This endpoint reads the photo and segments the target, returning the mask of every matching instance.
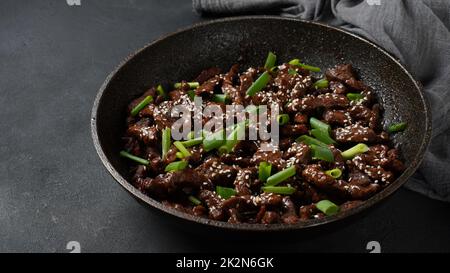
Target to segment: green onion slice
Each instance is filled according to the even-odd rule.
[[[296,169],[295,165],[293,165],[289,167],[267,178],[266,186],[275,186],[293,176],[296,174]]]
[[[277,119],[278,124],[280,125],[284,125],[288,123],[290,118],[288,114],[279,114],[276,119]]]
[[[220,147],[224,143],[225,139],[225,132],[222,128],[221,130],[215,132],[205,136],[205,137],[203,140],[203,146],[205,151],[207,152]]]
[[[143,165],[149,165],[149,161],[145,159],[135,156],[131,154],[126,151],[121,151],[120,154],[123,157],[127,158],[136,162]]]
[[[152,96],[148,96],[145,98],[137,105],[132,109],[131,114],[132,116],[136,116],[141,110],[151,102],[153,101],[153,97]]]
[[[216,186],[216,193],[221,197],[224,199],[227,199],[231,197],[236,195],[237,194],[235,190],[235,189],[227,187]]]
[[[328,200],[322,200],[317,203],[316,204],[316,208],[324,213],[325,215],[330,216],[335,214],[339,212],[339,206]]]
[[[298,66],[306,70],[308,70],[314,72],[321,72],[321,69],[318,67],[313,66],[300,63]]]
[[[269,52],[265,63],[264,68],[269,70],[270,69],[274,67],[276,62],[276,58],[277,58],[275,54],[271,52]]]
[[[167,172],[171,172],[178,171],[185,169],[187,167],[188,163],[189,162],[185,161],[181,160],[183,161],[178,161],[172,162],[165,167],[165,171]]]
[[[196,95],[194,90],[191,90],[187,91],[188,97],[189,95],[190,100],[194,100]]]
[[[162,130],[162,158],[164,158],[169,150],[171,145],[171,129],[168,127]]]
[[[313,159],[322,160],[328,162],[334,162],[334,156],[332,152],[328,147],[324,147],[312,144],[313,145],[310,145],[312,152],[312,157]]]
[[[301,63],[299,59],[294,59],[290,61],[289,62],[290,65],[298,66],[306,70],[308,70],[314,72],[321,72],[321,69],[318,67],[313,66]]]
[[[324,172],[328,175],[336,179],[340,178],[342,174],[342,172],[339,168],[335,168],[327,171]]]
[[[226,154],[231,152],[237,144],[239,141],[239,135],[245,134],[245,123],[241,123],[236,125],[235,129],[228,135],[223,145],[219,147],[219,152],[222,154]]]
[[[352,101],[357,101],[363,99],[364,99],[364,95],[363,95],[359,93],[347,93],[346,95],[349,100]]]
[[[310,124],[312,128],[321,130],[325,132],[330,132],[331,130],[331,129],[330,125],[324,122],[323,122],[316,118],[312,117],[310,119]]]
[[[328,80],[324,79],[321,79],[317,81],[312,85],[317,89],[319,89],[328,88],[329,84]]]
[[[203,139],[204,135],[204,133],[201,129],[200,131],[196,133],[195,131],[192,131],[187,134],[187,140],[191,140],[195,138],[199,138],[202,137]]]
[[[288,62],[290,65],[298,66],[300,64],[300,60],[298,59],[294,59]]]
[[[336,143],[329,135],[328,133],[318,129],[312,129],[311,131],[310,129],[311,136],[312,134],[315,138],[324,143],[327,144],[327,145]]]
[[[199,87],[200,86],[199,82],[187,82],[187,83],[191,89],[194,89]],[[178,89],[181,88],[182,84],[180,81],[179,83],[175,83],[174,86],[174,88]]]
[[[199,138],[191,139],[184,141],[181,142],[184,147],[189,147],[198,145],[202,143],[203,141],[203,137],[197,137]]]
[[[344,159],[349,160],[347,159],[351,159],[360,154],[367,152],[369,149],[369,148],[366,144],[360,143],[349,149],[341,153]]]
[[[399,123],[393,124],[389,126],[388,130],[390,133],[394,133],[404,131],[406,129],[407,125],[407,123],[405,122],[401,122]]]
[[[311,145],[315,145],[324,147],[328,147],[327,144],[324,143],[316,139],[306,135],[302,135],[296,139],[296,143],[297,142],[303,143],[310,146]]]
[[[166,98],[167,96],[167,95],[164,89],[161,84],[159,84],[156,89],[156,91],[158,95],[163,97]]]
[[[190,202],[197,206],[202,204],[202,202],[198,199],[195,197],[191,195],[188,197],[188,198]]]
[[[230,101],[230,97],[225,94],[215,94],[213,95],[211,100],[214,102],[228,104]]]
[[[290,68],[288,70],[288,74],[291,75],[295,75],[299,73],[295,70]]]
[[[292,187],[288,186],[265,186],[261,188],[264,192],[280,194],[285,195],[290,195],[294,193],[296,189]]]
[[[187,157],[191,155],[191,154],[186,148],[180,141],[176,141],[173,143],[179,151],[180,152],[182,153],[184,157]]]
[[[259,180],[266,182],[268,178],[271,174],[272,165],[270,163],[266,162],[260,162],[259,166],[259,170],[258,174],[259,176]]]
[[[254,83],[250,86],[246,93],[248,96],[252,96],[266,87],[266,86],[269,82],[271,78],[270,73],[269,75],[268,71],[265,71]]]

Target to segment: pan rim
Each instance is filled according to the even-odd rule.
[[[260,15],[252,16],[244,16],[228,17],[194,24],[177,30],[168,34],[164,35],[145,45],[141,48],[130,54],[108,75],[98,91],[94,103],[91,114],[91,134],[96,151],[103,164],[114,179],[118,183],[136,198],[150,206],[168,214],[187,221],[222,229],[244,231],[282,231],[307,229],[324,225],[348,218],[364,211],[390,196],[401,186],[406,183],[407,179],[416,171],[423,159],[430,140],[432,127],[431,122],[431,113],[428,101],[423,90],[421,83],[415,79],[409,71],[403,66],[399,60],[386,50],[373,42],[348,31],[322,23],[298,19],[275,16]],[[312,24],[330,30],[337,31],[350,36],[370,45],[390,59],[409,77],[419,92],[420,98],[423,104],[423,108],[425,117],[425,134],[413,160],[408,168],[390,185],[367,200],[362,204],[355,208],[340,213],[336,215],[294,224],[247,224],[249,223],[236,224],[203,218],[191,215],[169,207],[150,197],[141,192],[130,183],[113,167],[103,150],[98,133],[97,118],[98,111],[104,92],[108,87],[110,83],[117,73],[131,60],[139,55],[148,48],[164,40],[182,33],[198,28],[210,25],[236,21],[250,21],[252,20],[268,20],[291,21],[298,22],[302,24]]]

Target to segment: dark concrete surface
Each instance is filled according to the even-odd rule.
[[[366,252],[367,241],[379,241],[383,252],[450,251],[450,204],[434,201],[412,192],[402,189],[380,206],[347,225],[312,237],[273,239],[268,244],[254,238],[237,239],[227,234],[193,234],[186,232],[182,226],[168,224],[164,217],[137,203],[110,177],[98,158],[92,144],[89,123],[91,107],[97,91],[107,75],[127,54],[162,35],[201,20],[191,9],[190,0],[167,1],[163,0],[81,0],[81,6],[68,6],[65,0],[20,1],[14,0],[1,0],[0,8],[0,252],[68,252],[65,245],[70,241],[80,242],[82,252],[160,252],[237,250],[242,251],[333,251]]]

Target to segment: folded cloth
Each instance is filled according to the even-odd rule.
[[[202,14],[228,15],[249,13],[272,14],[324,22],[347,30],[365,37],[382,46],[400,59],[407,68],[423,85],[427,96],[431,104],[433,120],[432,140],[423,162],[418,171],[408,182],[405,186],[410,189],[439,200],[450,201],[450,62],[450,0],[444,0],[269,0],[193,0],[193,9]]]

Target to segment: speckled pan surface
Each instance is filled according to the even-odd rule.
[[[301,229],[321,225],[339,220],[362,211],[381,201],[405,183],[417,168],[421,161],[429,141],[431,129],[431,120],[429,108],[420,85],[406,70],[402,65],[381,48],[366,40],[344,31],[317,23],[277,17],[253,16],[247,17],[228,18],[195,25],[164,37],[151,43],[131,55],[110,74],[101,87],[94,103],[91,122],[94,145],[104,165],[116,180],[137,199],[153,207],[172,215],[186,220],[216,227],[239,230],[267,231]],[[121,137],[125,128],[126,105],[151,86],[161,83],[168,84],[184,79],[192,79],[204,68],[216,66],[226,69],[238,61],[245,67],[264,63],[268,51],[276,52],[279,61],[287,61],[293,58],[299,58],[306,63],[325,68],[342,63],[351,63],[357,70],[362,80],[373,88],[384,109],[384,124],[399,121],[407,121],[409,126],[406,131],[395,136],[393,140],[400,148],[407,167],[406,171],[393,183],[358,207],[333,216],[294,225],[278,224],[273,225],[251,224],[242,224],[236,225],[192,216],[164,206],[140,192],[127,182],[127,161],[119,157],[119,152],[122,146]]]

